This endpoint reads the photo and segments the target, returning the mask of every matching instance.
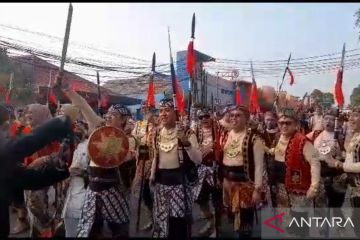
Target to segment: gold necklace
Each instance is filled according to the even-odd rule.
[[[275,148],[275,154],[277,154],[281,156],[284,156],[285,155],[285,151],[288,143],[288,141],[281,138],[280,138],[278,143]]]
[[[165,141],[162,142],[170,142],[175,141],[173,140],[177,138],[177,135],[175,129],[172,129],[172,131],[168,131],[168,130],[164,128],[164,129],[165,130],[161,131],[161,139]]]
[[[176,132],[175,130],[171,131],[168,131],[165,129],[164,128],[162,132],[161,130],[160,137],[159,146],[160,150],[164,151],[165,152],[169,152],[176,146],[177,146],[178,141]],[[167,131],[167,133],[165,132]]]
[[[226,147],[225,152],[226,156],[230,158],[234,158],[238,156],[241,152],[241,147],[240,142],[242,135],[241,135],[236,138],[232,137],[234,136],[232,134],[230,137],[230,144]]]

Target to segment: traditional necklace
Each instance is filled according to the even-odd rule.
[[[175,130],[177,129],[175,128],[171,130],[170,131],[164,128],[161,130],[160,135],[159,147],[162,151],[166,152],[170,152],[178,143],[177,135]]]
[[[244,134],[241,134],[235,138],[234,135],[235,135],[232,131],[232,133],[229,137],[230,145],[229,143],[227,147],[226,145],[225,152],[226,156],[230,158],[234,158],[238,156],[241,152],[241,148],[240,141],[243,135]]]
[[[285,153],[289,140],[285,139],[281,137],[279,140],[279,141],[275,148],[275,153],[279,154],[280,156],[284,156],[285,154]]]

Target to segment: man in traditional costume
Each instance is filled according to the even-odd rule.
[[[348,174],[349,182],[351,187],[350,202],[353,209],[351,219],[353,222],[355,227],[354,229],[355,233],[358,238],[360,237],[360,228],[356,226],[360,226],[360,161],[359,163],[360,155],[360,108],[354,108],[350,114],[349,121],[349,127],[353,133],[351,139],[348,144],[345,145],[346,151],[346,156],[344,164],[340,161],[335,162],[335,167],[341,168]]]
[[[276,207],[285,213],[285,218],[292,216],[307,216],[307,208],[313,207],[313,200],[319,190],[320,178],[320,166],[319,155],[317,151],[311,143],[306,137],[297,131],[299,123],[299,119],[294,109],[286,108],[279,113],[278,119],[278,123],[281,134],[280,138],[275,148],[271,151],[274,155],[274,162],[272,170],[276,188]],[[290,233],[296,233],[305,236],[309,234],[309,228],[304,227],[299,232],[290,230]]]
[[[316,130],[308,134],[307,137],[314,143],[314,147],[318,150],[320,156],[321,166],[321,176],[319,188],[319,191],[314,201],[315,212],[318,216],[322,216],[326,215],[330,208],[334,208],[334,215],[337,216],[342,217],[343,215],[340,208],[341,208],[344,201],[347,187],[346,180],[346,174],[343,174],[343,171],[335,168],[335,162],[338,160],[342,161],[343,138],[340,133],[335,134],[334,129],[335,131],[336,111],[334,110],[328,110],[323,117],[323,130]],[[326,234],[326,229],[324,228],[319,231],[324,235]]]
[[[191,163],[200,164],[202,158],[198,143],[195,134],[191,131],[178,124],[173,100],[169,99],[163,99],[160,103],[160,118],[162,126],[156,133],[154,147],[154,158],[151,171],[150,181],[154,187],[154,207],[153,212],[154,218],[153,237],[157,238],[167,237],[171,239],[189,239],[191,232],[192,198],[191,189],[189,183],[195,179],[189,175],[190,172],[194,173],[194,167]]]
[[[334,213],[338,216],[342,216],[340,209],[344,203],[347,186],[346,181],[346,174],[341,170],[335,168],[335,164],[338,160],[343,162],[342,155],[342,151],[344,147],[343,136],[339,133],[335,135],[335,131],[336,111],[331,109],[324,114],[323,121],[323,131],[319,130],[313,131],[306,136],[313,142],[314,146],[318,151],[320,155],[321,167],[321,178],[319,188],[319,192],[315,200],[315,208],[334,208]],[[320,214],[324,215],[325,213]]]
[[[89,167],[89,185],[86,191],[85,201],[78,227],[77,233],[77,237],[92,237],[101,235],[104,220],[106,221],[112,233],[112,237],[128,237],[129,233],[129,193],[126,185],[130,184],[123,181],[129,181],[120,174],[119,166],[103,167],[97,164],[91,159]],[[86,101],[86,100],[74,91],[68,86],[62,86],[61,81],[62,75],[59,75],[55,87],[56,90],[60,87],[67,97],[71,100],[72,104],[79,108],[89,127],[89,131],[90,135],[96,132],[98,128],[104,125],[117,128],[122,130],[126,129],[127,122],[129,114],[129,110],[123,106],[118,104],[110,107],[105,120],[98,116]],[[107,156],[106,148],[110,151],[109,144],[112,144],[106,136],[104,131],[103,139],[98,142],[101,152]],[[112,153],[123,153],[123,147],[120,143],[125,139],[122,139],[113,137],[113,141],[118,141],[120,145],[112,145],[111,150]],[[135,148],[135,143],[132,141],[124,161],[130,161],[134,158]]]
[[[199,180],[196,185],[193,189],[193,197],[196,203],[199,204],[201,212],[206,220],[206,224],[199,232],[200,237],[208,236],[212,237],[216,237],[215,226],[215,217],[210,208],[210,198],[215,204],[213,205],[214,209],[219,206],[216,203],[219,194],[215,194],[214,181],[214,175],[213,166],[215,159],[215,155],[214,146],[216,142],[216,131],[215,126],[211,117],[211,112],[205,109],[198,110],[197,116],[200,123],[197,128],[196,131],[197,138],[199,142],[201,153],[202,151],[202,163],[198,167],[198,176]]]
[[[265,205],[271,204],[274,206],[276,200],[274,192],[272,188],[274,184],[273,177],[272,167],[274,159],[274,156],[266,152],[265,151],[264,162],[264,177],[263,186],[264,190],[263,203]],[[275,113],[269,111],[264,114],[264,120],[265,128],[263,132],[261,132],[261,136],[264,141],[265,147],[268,149],[274,148],[277,142],[280,137],[280,132],[278,128],[277,121],[277,117]]]
[[[230,109],[229,115],[231,130],[222,134],[220,141],[223,152],[222,164],[223,184],[223,202],[224,206],[234,217],[234,230],[239,233],[239,237],[250,237],[252,234],[253,223],[256,205],[260,202],[261,198],[262,187],[264,151],[264,147],[261,139],[247,124],[249,120],[249,112],[247,108],[243,106],[235,106]]]
[[[138,197],[138,204],[137,208],[141,207],[141,202],[143,201],[146,207],[147,212],[147,216],[150,221],[144,226],[142,230],[148,230],[152,228],[152,219],[153,199],[152,194],[150,190],[150,186],[149,181],[151,169],[152,162],[154,157],[153,152],[153,143],[154,135],[156,131],[155,116],[154,112],[155,110],[155,106],[149,106],[145,101],[142,108],[145,120],[136,122],[135,128],[133,130],[132,135],[136,138],[137,142],[137,165],[135,177],[133,183],[133,192],[134,196]],[[137,209],[137,213],[138,212],[142,210]],[[138,218],[141,216],[137,216]],[[140,219],[136,220],[139,221]]]

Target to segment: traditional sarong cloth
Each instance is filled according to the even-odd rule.
[[[212,168],[204,165],[205,164],[200,164],[197,169],[198,173],[198,180],[192,189],[193,201],[197,201],[201,192],[202,188],[203,188],[204,184],[208,184],[209,186],[214,187],[213,170]]]
[[[182,218],[186,218],[185,202],[183,184],[173,185],[155,184],[154,195],[154,207],[153,211],[154,221],[154,225],[153,238],[163,238],[168,237],[169,233],[169,217]],[[186,189],[188,210],[187,214],[191,215],[192,210],[191,208],[192,204],[192,200],[191,188],[187,184]]]
[[[25,195],[26,203],[28,210],[29,217],[30,223],[30,237],[34,237],[36,231],[42,231],[43,229],[47,229],[51,227],[51,217],[49,212],[48,193],[49,188],[39,190],[35,191],[25,191]]]
[[[254,213],[254,205],[252,202],[252,196],[255,188],[253,181],[246,181],[245,173],[244,172],[243,167],[225,167],[224,171],[223,190],[223,201],[224,207],[228,209],[233,213],[235,217],[234,222],[234,231],[247,231],[252,229]],[[236,176],[234,175],[240,176],[235,178],[230,175]]]
[[[88,237],[96,220],[104,220],[109,223],[124,224],[129,224],[129,201],[128,196],[124,194],[124,187],[120,185],[120,178],[115,176],[118,174],[116,169],[105,169],[93,167],[90,167],[90,182],[89,187],[86,192],[84,205],[79,223],[77,237]]]
[[[237,154],[241,154],[243,165],[239,166],[229,166],[223,165],[222,173],[224,177],[223,184],[223,203],[225,207],[235,215],[234,224],[234,230],[240,233],[248,233],[252,231],[255,212],[255,207],[252,202],[252,198],[255,188],[255,179],[262,179],[263,171],[259,172],[255,172],[255,159],[254,155],[255,151],[255,146],[259,147],[259,151],[263,151],[262,145],[255,131],[251,129],[247,129],[243,138],[242,142],[234,145],[238,147]],[[223,133],[220,140],[223,149],[226,153],[226,146],[228,137],[228,133]],[[263,155],[261,155],[261,160],[258,157],[257,161],[261,161],[260,165],[263,160]],[[228,156],[235,152],[233,151],[227,153]],[[230,141],[230,146],[233,145]]]

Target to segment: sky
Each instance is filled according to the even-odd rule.
[[[221,58],[243,60],[265,60],[286,59],[291,51],[293,58],[307,57],[337,52],[341,51],[344,41],[348,49],[359,48],[359,32],[354,26],[355,19],[354,14],[360,6],[358,3],[73,3],[74,8],[72,22],[69,50],[71,50],[71,43],[75,42],[120,54],[150,60],[155,50],[158,62],[167,63],[169,59],[169,54],[167,34],[167,27],[170,26],[173,52],[185,50],[190,39],[191,14],[196,13],[196,32],[195,47],[200,51],[216,58]],[[63,38],[66,22],[68,3],[0,3],[1,12],[0,17],[0,24],[15,26]],[[284,89],[294,95],[301,96],[306,92],[310,92],[315,88],[325,91],[332,91],[336,75],[335,73],[305,76],[296,78],[296,84],[292,86],[285,84]],[[359,85],[360,70],[345,70],[343,86],[347,104],[353,88]],[[271,85],[276,86],[276,79],[257,79],[258,85]],[[61,54],[62,43],[58,43],[58,49]]]

